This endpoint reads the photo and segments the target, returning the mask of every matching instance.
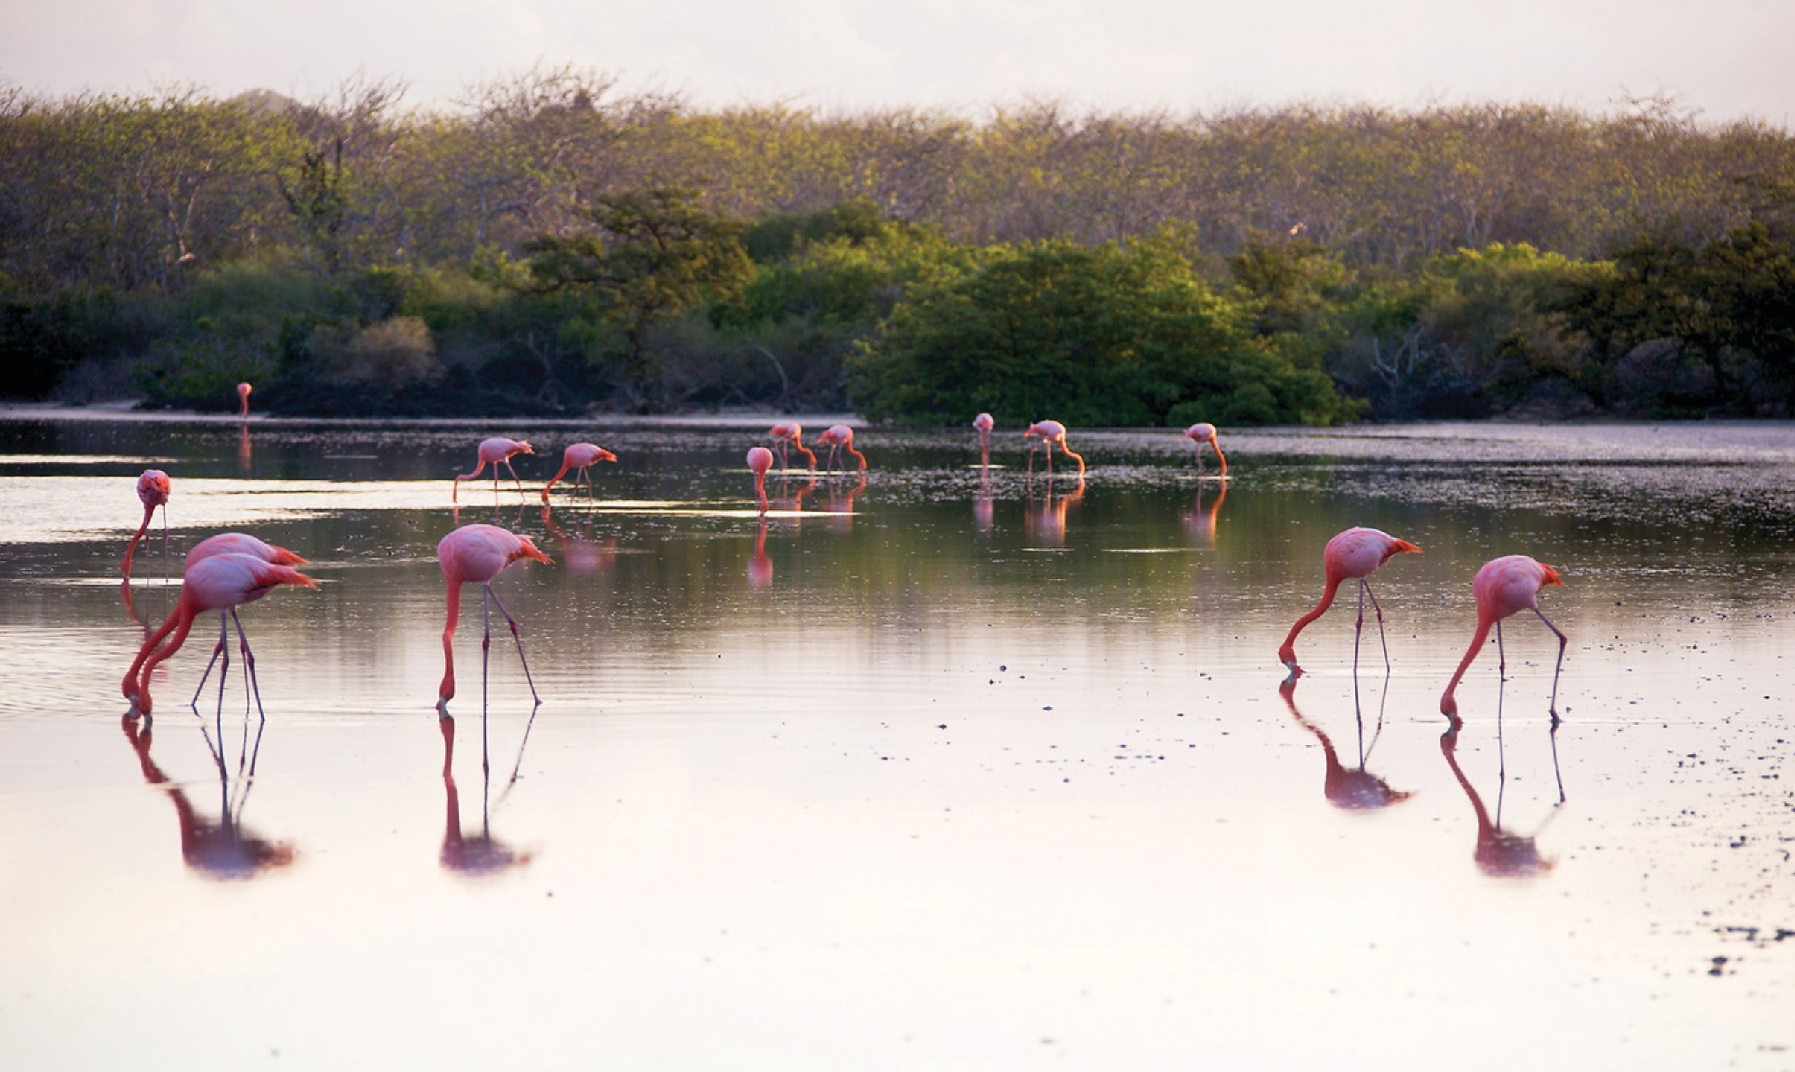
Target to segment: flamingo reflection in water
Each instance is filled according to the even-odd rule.
[[[1557,797],[1550,812],[1530,834],[1520,834],[1504,828],[1502,814],[1507,783],[1506,752],[1502,726],[1502,689],[1499,685],[1496,722],[1497,732],[1498,778],[1495,810],[1493,816],[1459,764],[1456,751],[1462,721],[1454,717],[1440,739],[1441,752],[1473,810],[1477,825],[1474,859],[1480,870],[1493,877],[1527,878],[1550,872],[1556,861],[1542,856],[1536,840],[1562,811],[1566,798],[1555,739],[1561,722],[1553,712],[1548,733]]]
[[[1071,493],[1055,496],[1053,484],[1046,484],[1038,506],[1031,485],[1025,508],[1025,528],[1030,536],[1056,546],[1063,545],[1066,533],[1068,513],[1071,507],[1081,501],[1085,491],[1085,483],[1081,478]]]
[[[252,746],[247,741],[238,758],[236,778],[230,777],[220,743],[205,737],[220,779],[220,816],[216,822],[203,819],[182,786],[168,777],[151,757],[153,718],[121,717],[121,727],[136,756],[146,783],[161,788],[176,810],[182,857],[189,869],[208,878],[219,880],[251,879],[291,865],[296,857],[292,844],[261,838],[243,825],[242,816],[255,776],[255,768],[265,722],[258,723]]]
[[[1206,509],[1203,502],[1206,486],[1200,484],[1190,512],[1185,515],[1183,519],[1187,532],[1204,546],[1214,546],[1219,515],[1228,490],[1228,484],[1222,483],[1217,486],[1217,496]]]
[[[867,474],[863,470],[859,475],[858,483],[852,487],[845,487],[832,483],[828,487],[827,500],[823,510],[831,516],[832,527],[837,531],[844,532],[851,530],[856,500],[866,489],[868,481]]]
[[[1358,680],[1356,674],[1353,681],[1355,722],[1358,735],[1357,766],[1348,767],[1342,762],[1332,741],[1322,729],[1303,716],[1295,702],[1296,678],[1287,678],[1279,685],[1279,693],[1297,723],[1317,738],[1323,749],[1326,768],[1324,779],[1324,796],[1335,806],[1344,810],[1359,812],[1377,809],[1408,800],[1413,793],[1394,789],[1381,777],[1367,770],[1365,766],[1383,730],[1382,699],[1376,725],[1370,743],[1366,743],[1363,717],[1359,699]],[[1383,695],[1388,696],[1388,677]]]
[[[751,589],[764,590],[773,586],[774,566],[766,552],[765,545],[768,528],[768,520],[764,515],[759,518],[753,553],[747,567],[747,575]]]
[[[468,833],[462,825],[459,792],[453,773],[453,760],[456,735],[456,719],[445,713],[438,718],[444,746],[442,772],[446,808],[445,825],[439,860],[444,869],[470,877],[490,876],[529,863],[534,857],[534,851],[514,849],[492,834],[491,814],[507,797],[519,779],[522,760],[537,709],[533,708],[525,727],[516,762],[509,778],[497,801],[492,800],[486,710],[482,710],[482,780],[481,821],[478,833]]]
[[[584,522],[576,522],[581,530],[578,535],[570,533],[554,519],[551,505],[545,503],[541,509],[542,520],[548,533],[555,538],[564,565],[569,572],[577,574],[602,574],[608,572],[614,564],[617,553],[617,543],[615,539],[598,540],[593,537],[594,515],[583,510]]]

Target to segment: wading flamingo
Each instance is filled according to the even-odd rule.
[[[522,648],[518,624],[491,588],[491,580],[510,563],[525,558],[547,563],[554,561],[537,548],[531,539],[489,524],[472,524],[452,530],[438,543],[438,557],[446,587],[447,607],[446,624],[442,635],[445,664],[445,672],[439,687],[439,715],[448,716],[447,703],[456,694],[452,642],[459,621],[461,588],[464,583],[480,583],[483,587],[483,668],[490,645],[490,604],[497,604],[512,633],[533,698],[540,703]]]
[[[249,416],[249,398],[253,386],[247,382],[240,382],[236,388],[240,403],[240,418],[245,419]]]
[[[1204,473],[1204,464],[1202,454],[1202,444],[1207,443],[1217,456],[1220,467],[1220,474],[1224,479],[1227,474],[1227,461],[1217,442],[1217,433],[1214,424],[1198,423],[1192,425],[1181,434],[1182,438],[1192,441],[1194,455],[1199,474]]]
[[[788,449],[794,449],[806,456],[809,470],[814,471],[816,467],[816,454],[802,444],[802,426],[796,422],[782,422],[775,425],[769,430],[768,435],[779,455],[781,469],[789,468]]]
[[[1502,644],[1501,620],[1521,610],[1532,609],[1558,638],[1559,646],[1549,709],[1556,723],[1556,693],[1568,637],[1537,607],[1538,593],[1547,585],[1564,585],[1561,576],[1554,568],[1523,555],[1512,555],[1490,560],[1475,575],[1473,586],[1478,616],[1478,624],[1470,645],[1441,697],[1440,712],[1445,715],[1457,718],[1455,691],[1463,675],[1480,652],[1493,625],[1496,632],[1499,656],[1499,678],[1505,676],[1506,664]]]
[[[826,472],[833,470],[840,459],[843,451],[857,459],[859,471],[867,470],[867,461],[863,454],[856,449],[853,444],[854,431],[851,427],[841,424],[831,426],[820,435],[816,442],[829,448],[828,460],[825,467]],[[845,473],[845,463],[841,466]]]
[[[521,493],[521,484],[509,459],[518,453],[534,454],[531,444],[526,441],[518,441],[496,436],[482,441],[478,448],[478,464],[475,470],[467,474],[455,476],[452,501],[458,502],[458,491],[460,481],[477,477],[490,462],[493,467],[493,485],[495,496],[497,491],[499,465],[503,465],[511,474]]]
[[[1052,448],[1057,443],[1064,454],[1078,463],[1078,475],[1082,478],[1087,467],[1082,456],[1070,450],[1066,442],[1067,431],[1064,425],[1055,420],[1045,420],[1029,425],[1023,434],[1029,441],[1029,467],[1032,474],[1032,459],[1035,446],[1034,439],[1039,438],[1045,450],[1047,474],[1051,475]]]
[[[171,480],[165,472],[157,469],[144,470],[137,481],[136,492],[144,508],[144,516],[139,528],[129,542],[121,566],[121,572],[126,580],[130,580],[135,547],[145,534],[157,508],[163,509],[165,552],[166,558],[167,538],[166,505],[171,489]]]
[[[971,421],[972,425],[979,433],[981,449],[981,465],[989,466],[990,437],[995,425],[994,419],[989,412],[981,412]]]
[[[575,487],[579,484],[579,479],[583,477],[589,496],[593,493],[589,470],[591,466],[600,462],[616,463],[617,459],[612,452],[590,443],[575,443],[565,448],[561,467],[542,490],[541,497],[544,503],[548,502],[550,490],[570,469],[576,470]]]
[[[197,616],[208,610],[233,611],[237,606],[260,599],[281,584],[317,588],[317,582],[288,566],[273,564],[248,554],[224,553],[202,559],[186,569],[178,604],[163,625],[147,638],[123,679],[122,692],[133,703],[133,714],[150,715],[153,706],[148,684],[155,666],[171,657],[183,645]],[[250,681],[254,681],[254,659],[239,625],[239,636]],[[259,686],[256,691],[259,705]]]
[[[197,562],[221,554],[246,554],[272,564],[297,567],[311,564],[306,559],[289,550],[268,543],[248,534],[239,532],[226,532],[209,537],[193,547],[186,556],[184,568],[189,570]],[[231,608],[220,611],[220,636],[211,659],[196,688],[192,704],[196,705],[206,682],[215,664],[227,648],[229,621],[236,618],[235,609]],[[246,662],[250,656],[245,642],[241,649]],[[240,637],[243,632],[240,620],[236,620]]]
[[[1342,582],[1348,579],[1357,579],[1359,591],[1358,614],[1355,624],[1354,671],[1358,668],[1359,641],[1363,623],[1363,608],[1366,597],[1370,597],[1379,626],[1387,673],[1389,668],[1387,641],[1384,636],[1382,611],[1366,578],[1395,554],[1406,552],[1419,553],[1422,549],[1407,541],[1393,537],[1377,529],[1357,527],[1340,532],[1328,542],[1324,550],[1325,588],[1318,605],[1294,623],[1278,653],[1279,660],[1288,667],[1292,679],[1302,673],[1294,653],[1294,644],[1301,631],[1330,607]]]
[[[760,513],[764,515],[770,506],[765,492],[765,478],[774,461],[773,452],[765,447],[758,446],[749,449],[746,456],[746,465],[753,472]]]

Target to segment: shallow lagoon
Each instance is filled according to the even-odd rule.
[[[1013,430],[981,478],[971,432],[860,432],[869,478],[777,479],[763,531],[741,457],[764,424],[389,426],[81,418],[13,411],[0,436],[0,1066],[21,1068],[453,1066],[820,1068],[1562,1067],[1795,1068],[1795,785],[1783,777],[1795,732],[1795,428],[1785,424],[1436,426],[1227,434],[1231,480],[1199,480],[1173,433],[1072,433],[1091,465],[1086,480],[1028,478]],[[312,558],[319,591],[280,591],[244,610],[269,718],[257,724],[237,676],[187,708],[212,642],[202,626],[160,679],[151,730],[124,721],[117,681],[144,634],[173,607],[158,529],[139,554],[129,616],[116,563],[141,514],[131,482],[149,464],[172,473],[171,551],[222,529],[246,529]],[[531,438],[542,454],[517,460],[526,488],[464,483],[459,516],[532,534],[557,563],[510,568],[496,586],[519,619],[543,706],[536,710],[504,631],[495,635],[483,718],[477,612],[461,626],[452,742],[434,713],[444,598],[433,545],[454,524],[449,479],[493,433]],[[1450,734],[1437,699],[1475,624],[1468,579],[1489,556],[1530,553],[1564,572],[1541,605],[1570,636],[1555,735],[1546,709],[1556,644],[1536,619],[1510,620],[1506,685],[1487,651],[1459,689],[1463,728]],[[1303,634],[1301,682],[1282,691],[1277,642],[1319,593],[1321,544],[1352,524],[1375,525],[1422,545],[1377,574],[1393,668],[1387,679],[1370,622],[1356,680],[1346,601]],[[559,489],[546,516],[536,490],[577,438],[615,449],[590,501]]]

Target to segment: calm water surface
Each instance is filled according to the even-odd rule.
[[[12,411],[0,431],[0,1068],[505,1067],[794,1069],[1193,1068],[1795,1068],[1795,723],[1795,428],[1788,425],[1421,426],[1228,434],[1232,480],[1199,480],[1172,433],[1073,433],[1091,465],[1086,481],[1027,479],[1013,429],[981,479],[971,432],[861,432],[868,479],[773,479],[774,512],[759,525],[741,457],[763,424],[386,426],[103,419]],[[152,725],[126,721],[117,682],[145,634],[173,608],[184,550],[225,529],[244,529],[310,557],[320,590],[281,590],[244,610],[268,720],[253,716],[236,664],[188,707],[214,641],[205,622],[158,678]],[[525,485],[464,483],[459,517],[529,533],[557,562],[511,567],[495,587],[518,618],[542,705],[536,711],[507,632],[495,632],[483,703],[477,588],[456,642],[460,694],[438,722],[443,590],[433,547],[456,523],[448,480],[492,434],[532,438],[541,453],[516,460]],[[1509,620],[1506,685],[1487,650],[1459,691],[1463,728],[1451,733],[1436,704],[1476,622],[1468,580],[1481,562],[1529,553],[1564,573],[1541,606],[1571,637],[1551,732],[1552,637],[1535,618]],[[1307,676],[1282,691],[1277,643],[1320,593],[1322,544],[1357,523],[1420,543],[1378,573],[1392,673],[1369,622],[1355,679],[1352,607],[1343,601],[1298,642]],[[117,561],[141,514],[132,481],[148,465],[173,475],[168,554],[154,528],[125,601]],[[597,497],[536,495],[568,441],[610,446],[622,461],[596,471]]]

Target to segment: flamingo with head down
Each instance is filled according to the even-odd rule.
[[[246,419],[249,415],[249,397],[253,386],[247,382],[240,382],[236,388],[240,403],[240,419]]]
[[[1366,578],[1397,553],[1419,553],[1422,549],[1409,542],[1372,528],[1356,527],[1339,533],[1329,541],[1324,550],[1325,588],[1317,606],[1294,623],[1278,653],[1279,660],[1286,665],[1292,679],[1302,674],[1294,652],[1294,642],[1305,627],[1323,614],[1331,605],[1341,584],[1348,579],[1357,580],[1359,589],[1358,615],[1355,623],[1354,670],[1357,671],[1359,640],[1363,625],[1363,608],[1366,597],[1370,597],[1378,622],[1387,671],[1389,667],[1387,641],[1384,636],[1382,611]]]
[[[186,568],[180,598],[168,619],[146,639],[122,681],[122,693],[132,701],[133,714],[149,715],[153,709],[149,683],[154,668],[177,652],[184,643],[198,614],[211,610],[234,612],[237,606],[260,599],[279,586],[286,585],[316,588],[318,583],[287,565],[273,564],[251,554],[222,553],[198,560]],[[253,681],[254,662],[239,622],[239,635],[246,662],[246,671]]]
[[[447,717],[447,702],[456,695],[452,642],[459,621],[461,586],[466,583],[480,583],[483,588],[483,660],[490,647],[490,604],[496,604],[509,625],[533,698],[540,704],[522,647],[519,626],[492,589],[491,582],[508,565],[523,558],[551,564],[552,559],[537,548],[531,538],[488,524],[472,524],[452,530],[438,543],[438,557],[446,588],[447,608],[445,628],[442,635],[445,669],[439,688],[438,712]]]
[[[971,423],[979,434],[981,450],[981,465],[989,466],[990,437],[995,425],[994,419],[989,412],[980,412]]]
[[[834,469],[840,460],[843,451],[858,460],[858,470],[865,471],[868,464],[865,456],[853,446],[854,432],[852,428],[843,424],[829,426],[817,439],[817,444],[829,447],[828,459],[825,468],[826,472]]]
[[[794,449],[807,457],[809,470],[814,472],[816,465],[815,453],[802,444],[802,426],[796,422],[782,422],[775,425],[769,430],[768,435],[779,455],[781,469],[789,468],[788,450]]]
[[[517,454],[535,454],[531,445],[528,441],[517,441],[502,437],[493,437],[482,441],[478,448],[478,466],[471,473],[455,476],[451,501],[458,502],[459,482],[479,476],[490,461],[493,467],[493,490],[497,493],[499,465],[503,465],[511,474],[521,494],[521,483],[509,459]]]
[[[1066,442],[1067,430],[1063,424],[1054,420],[1042,420],[1029,425],[1023,434],[1029,441],[1029,460],[1031,473],[1035,440],[1039,439],[1045,450],[1047,473],[1051,475],[1051,463],[1053,452],[1053,447],[1056,443],[1065,455],[1077,462],[1078,474],[1081,480],[1086,470],[1085,462],[1081,455],[1071,451]]]
[[[1217,441],[1217,430],[1213,424],[1205,423],[1192,424],[1180,435],[1193,443],[1193,451],[1199,474],[1203,474],[1204,468],[1202,446],[1206,442],[1217,456],[1220,466],[1220,474],[1224,479],[1227,475],[1227,460]]]
[[[1524,555],[1510,555],[1491,560],[1479,569],[1472,583],[1479,621],[1471,643],[1441,697],[1440,712],[1452,718],[1458,717],[1455,690],[1467,669],[1479,654],[1493,625],[1496,632],[1499,656],[1499,675],[1505,675],[1506,663],[1502,645],[1501,620],[1523,610],[1532,610],[1558,638],[1558,650],[1549,709],[1556,724],[1556,694],[1568,637],[1538,609],[1538,595],[1545,586],[1564,584],[1556,568]]]
[[[129,542],[121,566],[121,571],[126,580],[130,580],[135,547],[145,534],[157,508],[163,509],[165,550],[167,541],[166,505],[171,489],[171,480],[165,472],[157,469],[144,470],[137,481],[136,492],[144,508],[144,516],[139,528]]]
[[[575,487],[583,477],[589,496],[593,490],[589,470],[592,465],[602,462],[616,463],[617,457],[610,451],[590,443],[575,443],[565,448],[561,467],[542,489],[541,496],[543,502],[548,503],[550,489],[571,469],[576,470]]]
[[[757,446],[749,449],[746,456],[746,464],[754,476],[756,493],[758,500],[760,514],[765,515],[770,507],[765,490],[765,480],[774,460],[772,451],[765,447]]]

